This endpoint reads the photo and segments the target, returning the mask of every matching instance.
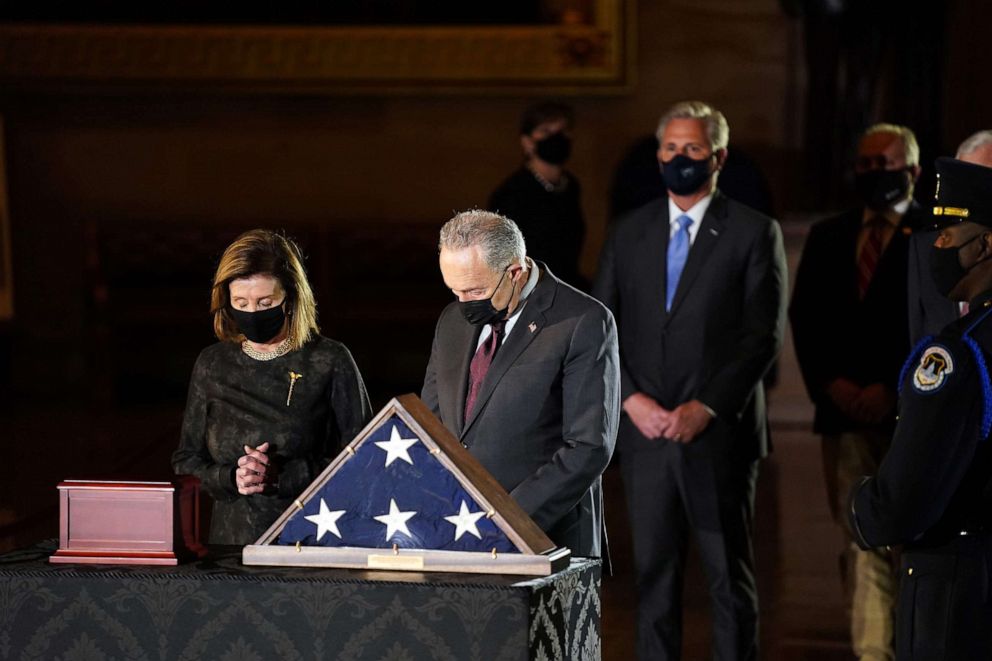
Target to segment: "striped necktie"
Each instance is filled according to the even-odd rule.
[[[857,269],[859,298],[864,300],[883,250],[883,232],[887,222],[885,218],[880,216],[876,216],[868,220],[865,226],[868,233],[858,258]]]

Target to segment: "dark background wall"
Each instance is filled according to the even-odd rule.
[[[148,426],[132,411],[153,408],[164,422],[153,434],[157,446],[173,445],[187,377],[198,350],[212,341],[207,310],[210,275],[221,250],[239,231],[258,226],[284,228],[303,243],[317,290],[324,332],[348,343],[369,383],[376,408],[392,395],[419,389],[437,313],[449,297],[436,273],[435,232],[454,210],[484,205],[491,189],[519,163],[517,116],[533,96],[495,94],[313,95],[87,89],[0,90],[11,223],[15,317],[0,324],[0,386],[3,396],[0,438],[31,447],[20,456],[26,470],[48,466],[37,487],[47,490],[73,470],[65,456],[88,457],[88,471],[105,455],[86,453],[88,442],[111,458],[124,445],[131,449]],[[766,174],[781,216],[802,209],[840,207],[848,200],[839,184],[831,197],[812,201],[809,192],[826,176],[840,181],[840,164],[827,174],[804,171],[805,23],[783,11],[817,3],[779,3],[772,0],[643,0],[633,12],[637,79],[628,93],[567,95],[577,114],[575,154],[570,166],[583,183],[588,232],[582,268],[591,277],[607,226],[612,172],[632,142],[653,130],[661,112],[674,101],[700,97],[723,110],[731,124],[731,147],[744,148]],[[935,39],[902,38],[886,42],[865,115],[875,119],[925,122],[924,166],[974,130],[992,125],[992,95],[981,26],[988,25],[989,10],[982,0],[960,0],[932,19],[924,4],[901,3],[902,12],[937,34]],[[904,64],[922,55],[934,67],[923,82],[905,81]]]
[[[395,240],[395,233],[417,233],[416,253],[406,259],[433,269],[432,233],[456,210],[484,204],[491,189],[519,163],[516,118],[533,96],[331,96],[188,94],[164,92],[138,95],[107,91],[93,93],[8,94],[0,97],[0,111],[5,117],[13,240],[16,315],[11,330],[13,353],[9,382],[17,394],[73,396],[99,375],[93,326],[100,314],[136,314],[139,300],[153,296],[137,287],[122,293],[120,281],[102,313],[96,294],[107,260],[120,260],[119,236],[142,232],[148,241],[171,244],[171,234],[192,229],[278,226],[312,237],[334,238],[362,227]],[[613,169],[631,140],[652,131],[660,113],[669,103],[687,97],[706,98],[724,110],[731,121],[733,142],[750,147],[776,181],[784,177],[798,119],[787,114],[794,97],[796,25],[773,2],[752,0],[732,3],[644,2],[636,11],[637,83],[628,95],[569,97],[578,117],[576,154],[571,166],[585,186],[584,204],[590,227],[583,265],[591,276],[605,227],[608,189]],[[337,262],[316,264],[331,280],[317,278],[325,330],[347,341],[366,336],[342,320],[355,314],[337,304],[339,291],[363,285]],[[172,306],[176,324],[205,309],[207,279]],[[120,344],[155,343],[154,332],[170,333],[170,319],[162,317],[135,337],[113,336],[111,351],[120,351]],[[433,310],[411,320],[424,355],[428,349]],[[363,290],[383,310],[396,303],[394,283],[377,290],[367,285]],[[363,368],[383,348],[355,346]],[[439,277],[427,283],[439,304],[445,299]],[[316,261],[335,252],[323,245],[308,245]],[[211,252],[206,250],[200,276],[209,277]],[[186,368],[195,355],[181,346]],[[142,250],[139,260],[156,258],[153,250]],[[167,273],[167,262],[149,266]],[[205,332],[195,346],[210,341]],[[382,329],[383,338],[398,329]]]

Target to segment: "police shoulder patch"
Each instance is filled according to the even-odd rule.
[[[913,374],[912,383],[915,390],[922,393],[933,393],[942,388],[948,377],[954,370],[954,364],[951,354],[945,347],[938,345],[933,345],[924,350],[917,367]]]

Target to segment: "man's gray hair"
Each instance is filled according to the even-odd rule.
[[[962,142],[957,151],[956,158],[961,159],[965,156],[983,147],[988,144],[992,143],[992,130],[982,130],[975,133]]]
[[[915,166],[919,164],[920,151],[915,134],[911,129],[905,126],[888,123],[876,123],[866,129],[862,135],[862,138],[875,134],[880,133],[890,134],[898,136],[901,140],[904,147],[906,164],[909,166]]]
[[[729,141],[729,127],[726,119],[722,113],[703,101],[683,101],[672,106],[660,119],[656,133],[659,143],[662,139],[665,129],[670,121],[674,119],[698,119],[704,122],[711,150],[715,151],[727,148]]]
[[[479,246],[484,260],[491,271],[500,272],[515,261],[523,265],[526,257],[525,239],[516,224],[508,218],[497,213],[476,209],[459,212],[443,226],[440,232],[439,249],[460,250],[474,246]]]

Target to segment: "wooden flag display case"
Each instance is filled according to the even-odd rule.
[[[536,575],[547,576],[569,566],[570,550],[557,547],[457,439],[450,433],[417,396],[409,394],[391,400],[255,543],[244,547],[242,557],[245,565],[272,565]],[[439,471],[457,484],[462,501],[446,503],[453,515],[431,519],[418,508],[403,511],[402,496],[391,497],[394,492],[411,498],[412,489],[426,490],[436,501],[439,490],[432,484],[410,486],[413,480],[429,481]],[[380,516],[358,516],[357,509],[371,510],[372,504],[359,502],[367,486],[370,500],[375,493],[388,495],[388,502],[377,505]],[[369,541],[370,537],[348,531],[386,525],[385,532],[376,542],[353,544],[350,540]],[[493,539],[502,540],[489,550],[478,548]],[[311,526],[317,530],[310,534],[288,534]],[[346,500],[354,505],[335,511],[335,504]],[[436,541],[444,533],[449,541],[441,545]],[[357,472],[370,470],[374,460],[376,474]],[[416,462],[410,457],[416,445]]]

